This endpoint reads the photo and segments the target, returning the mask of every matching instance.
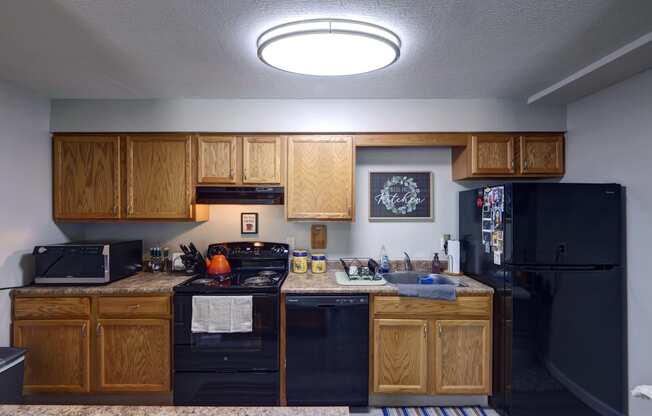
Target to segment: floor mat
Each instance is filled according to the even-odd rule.
[[[495,415],[494,411],[477,406],[472,407],[382,407],[382,416],[488,416]]]

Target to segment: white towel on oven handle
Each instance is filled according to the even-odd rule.
[[[192,301],[192,310],[191,331],[194,333],[244,333],[253,331],[253,301],[252,296],[193,296]]]

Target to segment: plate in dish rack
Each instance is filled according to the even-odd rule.
[[[388,282],[383,278],[379,280],[353,280],[349,279],[348,275],[343,271],[338,271],[334,274],[336,275],[336,280],[337,284],[341,285],[350,286],[373,286],[384,285]]]

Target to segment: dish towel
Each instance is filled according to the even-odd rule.
[[[411,284],[396,284],[400,296],[406,296],[424,298],[442,300],[449,300],[451,301],[456,299],[456,285],[447,285]]]
[[[253,310],[253,303],[252,296],[193,296],[192,301],[192,312],[191,331],[194,333],[237,333],[252,332]]]

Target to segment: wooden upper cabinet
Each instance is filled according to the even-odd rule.
[[[288,140],[287,196],[287,219],[349,220],[353,218],[353,209],[354,169],[355,156],[352,138],[348,136],[290,136]]]
[[[89,359],[90,353],[89,330],[90,320],[27,320],[13,322],[14,341],[12,345],[28,349],[25,362],[24,389],[25,393],[40,392],[88,392],[90,388],[90,380]]]
[[[434,371],[435,377],[434,384],[434,394],[479,394],[486,395],[491,393],[491,360],[490,347],[491,343],[490,320],[440,320],[433,323],[436,327],[434,351]]]
[[[496,135],[485,135],[481,136],[471,136],[472,174],[511,174],[515,173],[514,147],[515,141],[514,137],[510,136]]]
[[[118,136],[56,136],[53,138],[54,216],[56,220],[77,219],[120,219],[120,141]]]
[[[243,173],[242,182],[246,184],[281,184],[282,145],[281,138],[277,136],[245,136],[243,139]]]
[[[178,135],[143,135],[126,137],[127,189],[127,218],[134,219],[191,219],[193,214],[191,205],[192,199],[191,137]]]
[[[497,133],[489,134],[471,134],[466,147],[457,146],[452,148],[452,171],[454,180],[531,177],[558,177],[564,175],[564,135],[557,133],[534,133],[527,135],[519,135],[506,133],[502,134]]]
[[[238,138],[234,136],[216,136],[200,135],[198,138],[198,183],[205,184],[231,184],[236,183],[237,179],[236,173],[237,167],[237,150]]]
[[[378,393],[411,393],[418,394],[427,392],[428,384],[427,334],[428,320],[412,319],[374,319],[373,366],[373,392]]]
[[[520,173],[525,175],[534,174],[558,174],[560,175],[564,173],[564,143],[562,134],[552,136],[521,136],[519,139],[520,149]]]
[[[153,391],[166,392],[170,390],[170,383],[171,371],[170,365],[171,355],[170,322],[165,319],[99,319],[96,330],[97,342],[97,391]]]

